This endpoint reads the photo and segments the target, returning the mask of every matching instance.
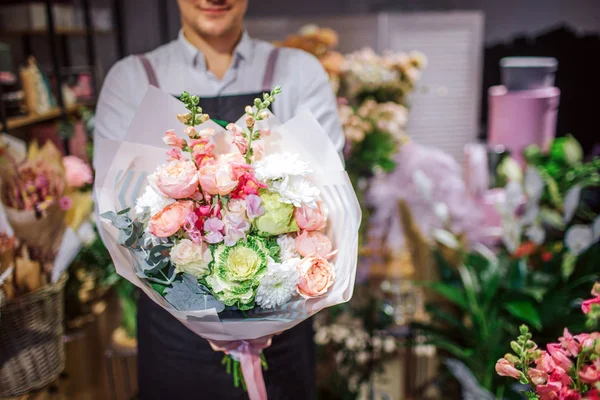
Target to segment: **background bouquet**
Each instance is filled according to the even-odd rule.
[[[97,156],[97,192],[99,211],[106,220],[98,226],[119,273],[143,289],[149,296],[197,334],[212,341],[215,348],[236,354],[247,378],[254,376],[260,349],[267,346],[269,337],[290,328],[325,307],[346,301],[352,296],[358,244],[357,234],[360,214],[356,198],[336,151],[316,122],[308,115],[301,115],[281,126],[267,110],[279,88],[246,107],[246,115],[236,124],[229,124],[226,130],[211,121],[198,105],[199,99],[186,93],[182,97],[186,110],[166,93],[150,88],[123,142],[97,141],[98,152],[113,155],[114,159]],[[170,125],[175,114],[185,127],[186,140],[167,128],[163,141],[170,146],[168,163],[157,167],[157,162],[165,156],[164,144],[148,143],[147,132]],[[265,386],[259,382],[246,382],[251,395],[258,396]]]

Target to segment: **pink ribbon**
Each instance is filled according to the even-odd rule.
[[[236,360],[240,362],[243,375],[250,400],[267,400],[267,395],[266,388],[262,372],[262,368],[260,356],[261,351],[270,346],[271,342],[272,336],[269,336],[252,340],[228,341],[209,341],[209,342],[214,351],[221,351],[232,356]]]

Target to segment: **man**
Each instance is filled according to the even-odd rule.
[[[273,112],[282,121],[288,120],[304,108],[308,108],[328,133],[337,149],[341,151],[344,139],[337,115],[336,102],[323,69],[317,60],[309,54],[294,49],[275,49],[271,44],[251,39],[244,30],[243,20],[249,0],[178,0],[181,16],[182,29],[177,39],[145,55],[128,57],[118,62],[107,75],[97,106],[95,136],[118,140],[122,138],[150,83],[175,96],[187,91],[200,96],[200,105],[213,119],[236,121],[251,100],[279,84],[282,90],[273,106]],[[206,341],[193,333],[142,294],[138,309],[139,387],[141,400],[154,399],[242,399],[247,397],[241,389],[236,389],[220,362],[223,354],[214,352]],[[264,351],[270,367],[265,376],[269,399],[310,399],[315,397],[315,365],[312,323],[307,321],[273,338],[272,345]],[[148,132],[159,136],[164,132]]]

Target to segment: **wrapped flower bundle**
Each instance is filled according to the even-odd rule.
[[[277,89],[246,107],[243,118],[223,129],[202,113],[198,97],[185,93],[180,97],[186,108],[163,92],[150,87],[123,142],[98,140],[99,159],[96,186],[99,210],[103,219],[100,231],[120,274],[138,286],[155,301],[197,334],[211,341],[212,346],[234,356],[234,369],[242,369],[251,398],[261,398],[265,388],[260,375],[260,351],[270,343],[270,337],[292,327],[323,308],[349,300],[352,294],[356,264],[360,211],[351,185],[333,146],[318,124],[308,115],[300,115],[281,126],[267,110],[281,89]],[[148,139],[147,132],[164,129],[163,144]],[[182,135],[168,128],[176,114],[183,126]],[[168,147],[166,163],[160,163],[165,157],[165,143]]]

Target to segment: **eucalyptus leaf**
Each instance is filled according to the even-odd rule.
[[[547,207],[542,207],[540,211],[540,215],[542,222],[554,228],[561,230],[565,229],[565,224],[561,215],[558,211],[551,209]]]
[[[177,309],[183,311],[204,310],[214,308],[217,313],[223,311],[225,308],[224,304],[220,302],[203,287],[199,285],[197,279],[191,275],[187,274],[183,274],[172,283],[171,287],[167,288],[165,292],[165,299]]]

